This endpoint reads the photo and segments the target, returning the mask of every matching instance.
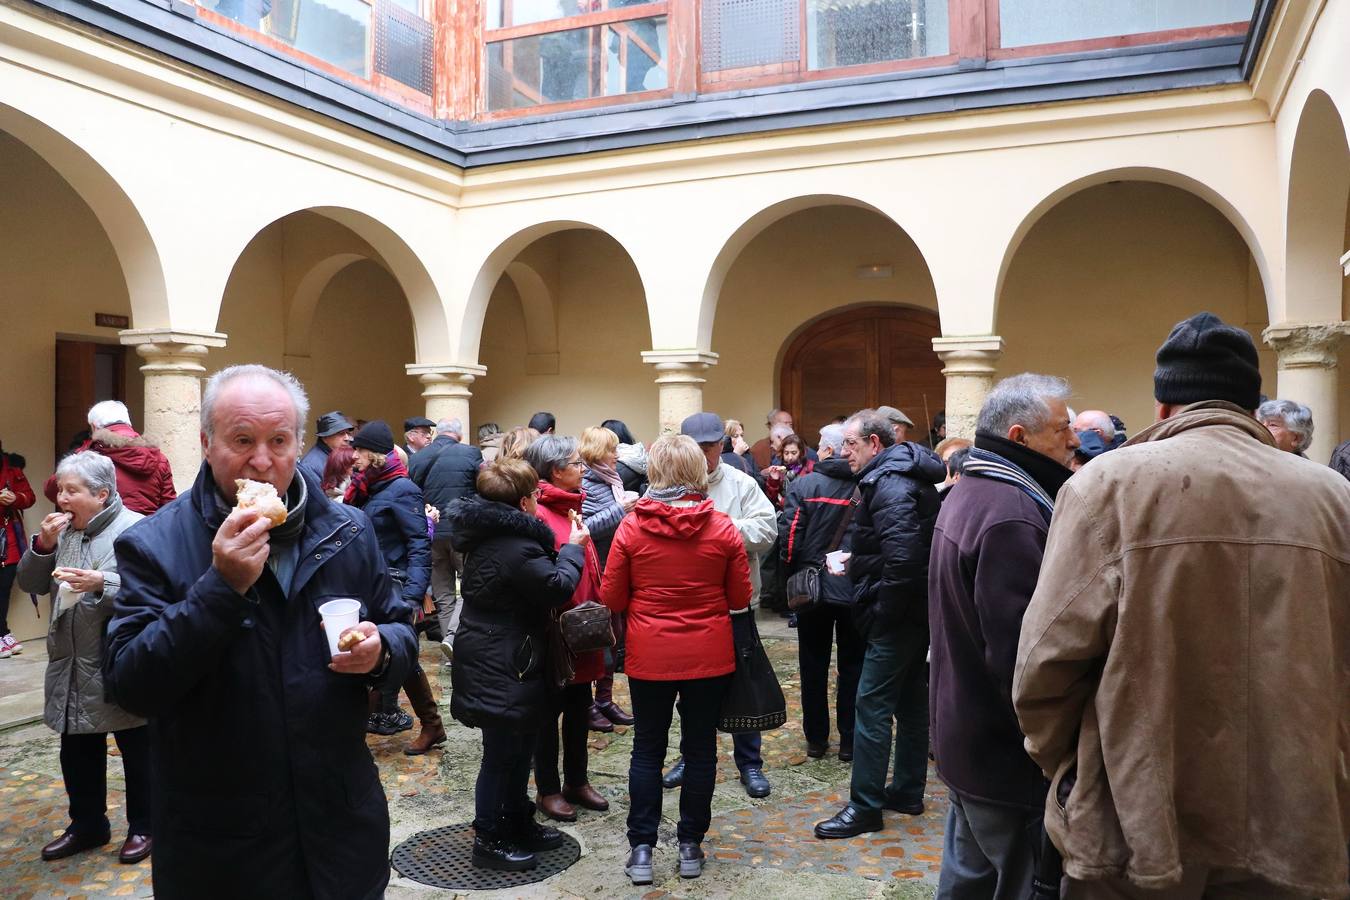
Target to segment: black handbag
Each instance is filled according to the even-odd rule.
[[[822,566],[806,566],[789,576],[786,587],[787,604],[790,611],[796,612],[811,608],[821,601],[822,595],[821,578]],[[825,552],[829,553],[839,548],[851,522],[860,499],[860,493],[856,488],[849,502],[847,510],[841,520],[832,539]]]
[[[733,616],[733,634],[735,641],[735,669],[723,701],[717,725],[719,731],[731,734],[766,731],[782,726],[787,720],[786,699],[762,643],[751,611]],[[737,626],[736,619],[748,620],[744,626]]]
[[[615,635],[612,627],[611,614],[608,608],[593,601],[584,601],[576,606],[566,610],[559,615],[558,619],[562,637],[568,649],[574,654],[603,650],[615,645]]]

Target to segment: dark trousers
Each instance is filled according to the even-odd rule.
[[[804,737],[809,744],[824,745],[828,743],[830,732],[828,681],[832,648],[837,641],[837,663],[839,672],[836,695],[837,726],[841,746],[853,746],[856,696],[863,663],[864,642],[855,629],[849,608],[827,603],[821,603],[798,613],[798,642]]]
[[[381,697],[380,711],[385,714],[399,712],[398,696],[405,683],[393,682],[387,679],[378,689]],[[407,680],[419,677],[423,671],[419,661],[414,660],[414,664],[409,673]]]
[[[60,738],[60,763],[69,800],[70,832],[85,835],[108,835],[111,828],[106,813],[106,772],[107,766],[106,733],[62,734]],[[148,727],[142,727],[113,732],[116,743],[121,753],[126,787],[126,810],[129,834],[151,836],[151,790]]]
[[[12,589],[17,573],[17,564],[0,567],[0,638],[10,633],[7,619]]]
[[[482,732],[483,754],[475,789],[475,818],[473,824],[476,833],[481,837],[508,836],[504,820],[526,816],[531,809],[528,797],[528,784],[531,761],[536,742],[536,734],[532,732],[517,732],[494,728],[483,728]]]
[[[866,646],[857,695],[854,746],[850,802],[855,808],[879,811],[888,800],[904,806],[922,801],[926,783],[928,740],[927,688],[924,661],[929,637],[926,627],[906,625],[896,632],[869,640]],[[892,757],[894,761],[893,782],[885,784]],[[892,754],[892,721],[895,725]]]
[[[592,702],[590,683],[569,685],[554,696],[552,708],[545,714],[536,742],[534,757],[535,782],[540,795],[558,794],[561,789],[558,768],[559,733],[558,718],[561,714],[562,747],[564,783],[571,787],[579,787],[588,783],[587,748],[589,711]]]
[[[724,695],[730,682],[728,676],[674,681],[657,681],[628,678],[636,722],[629,776],[630,807],[627,830],[630,846],[655,845],[661,817],[663,792],[661,777],[675,704],[678,697],[681,726],[681,747],[686,769],[679,800],[680,814],[677,830],[678,841],[701,842],[709,825],[716,772],[716,725]]]

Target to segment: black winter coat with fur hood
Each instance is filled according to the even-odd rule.
[[[467,726],[533,732],[542,720],[550,697],[546,676],[546,630],[551,609],[568,605],[585,566],[582,547],[567,544],[555,553],[553,533],[544,522],[504,503],[474,497],[452,502],[447,512],[454,546],[464,555],[464,571],[461,587],[463,606],[455,641],[452,679],[451,714]]]

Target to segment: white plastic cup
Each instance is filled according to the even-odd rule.
[[[825,558],[827,571],[832,575],[841,576],[845,573],[846,564],[851,555],[850,551],[836,550],[827,553]]]
[[[360,611],[360,603],[357,599],[343,598],[329,601],[321,605],[318,610],[321,616],[325,632],[330,648],[331,654],[335,656],[345,652],[338,649],[338,641],[342,633],[354,627],[359,623]]]

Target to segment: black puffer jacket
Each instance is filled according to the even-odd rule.
[[[435,530],[435,538],[439,540],[450,537],[450,525],[446,514],[451,503],[456,500],[476,494],[476,479],[483,462],[482,453],[478,448],[458,442],[443,434],[437,437],[431,444],[412,456],[409,462],[409,476],[422,491],[426,502],[441,511],[441,519]]]
[[[555,554],[553,532],[544,522],[508,505],[475,497],[452,503],[447,513],[453,545],[464,555],[461,620],[456,634],[452,678],[451,714],[465,725],[527,731],[537,728],[548,700],[545,626],[550,608],[568,605],[582,575],[584,558],[581,546],[565,545]]]
[[[869,638],[888,634],[907,625],[927,625],[927,593],[928,565],[934,526],[940,506],[935,484],[945,479],[945,468],[937,457],[917,443],[907,442],[890,447],[875,457],[858,474],[858,486],[863,498],[852,528],[852,556],[849,562],[849,574],[854,586],[854,599],[858,607],[872,607],[864,614]]]
[[[823,567],[826,553],[835,549],[850,550],[852,536],[846,531],[838,547],[832,546],[835,534],[848,511],[855,488],[854,476],[846,460],[840,457],[832,457],[817,463],[813,472],[795,479],[788,488],[783,508],[779,515],[779,548],[785,578],[808,566]],[[851,600],[852,588],[846,576],[832,576],[822,568],[820,575],[824,600],[846,606]]]
[[[422,491],[409,478],[399,477],[372,485],[368,498],[361,507],[372,523],[386,564],[392,573],[396,570],[404,574],[399,588],[402,599],[412,608],[420,606],[430,582],[430,543]]]

